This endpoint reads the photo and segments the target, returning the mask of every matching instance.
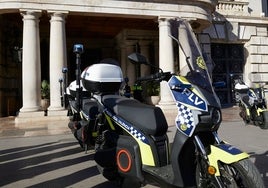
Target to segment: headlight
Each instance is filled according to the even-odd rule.
[[[201,131],[216,131],[219,127],[220,124],[222,120],[221,113],[220,109],[213,107],[209,107],[209,111],[207,112],[203,112],[203,113],[199,115],[199,122],[197,127],[196,130]]]

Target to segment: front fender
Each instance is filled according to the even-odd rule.
[[[268,114],[268,112],[266,108],[258,108],[257,110],[257,114],[259,117],[262,112],[264,115]]]
[[[224,144],[215,145],[211,145],[210,150],[211,148],[211,153],[208,155],[209,163],[216,168],[216,172],[215,176],[220,176],[218,161],[220,161],[226,164],[230,164],[238,161],[249,157],[249,155],[247,153],[243,152],[231,145],[227,144],[224,143]]]

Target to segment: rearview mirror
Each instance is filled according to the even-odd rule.
[[[131,63],[136,64],[144,64],[148,65],[148,61],[147,61],[146,57],[138,53],[133,53],[129,55],[128,58],[129,59]]]

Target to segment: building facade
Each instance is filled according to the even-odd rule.
[[[216,8],[216,11],[213,16],[213,21],[211,26],[203,30],[199,36],[201,45],[203,42],[203,48],[212,58],[214,60],[215,66],[213,73],[213,79],[216,81],[223,81],[227,84],[225,88],[217,89],[218,96],[220,97],[222,104],[234,104],[234,83],[236,79],[243,79],[247,85],[254,87],[258,84],[267,85],[268,81],[268,66],[267,61],[268,56],[267,49],[268,45],[267,36],[267,1],[239,0],[235,0],[233,1],[219,1]]]
[[[237,77],[242,77],[248,84],[257,83],[263,83],[268,81],[267,63],[268,53],[267,29],[268,23],[267,16],[267,4],[263,2],[255,2],[247,0],[227,0],[223,1],[207,0],[151,0],[138,1],[129,0],[119,1],[115,0],[95,1],[87,0],[67,1],[59,0],[49,1],[12,0],[0,2],[0,97],[0,116],[16,115],[20,117],[32,117],[44,114],[40,112],[41,86],[41,80],[48,80],[50,84],[50,105],[48,109],[48,116],[56,116],[65,111],[61,103],[60,85],[59,79],[63,77],[62,68],[67,66],[68,70],[67,77],[69,82],[75,79],[75,57],[72,50],[74,44],[79,43],[84,45],[85,51],[82,57],[82,69],[105,58],[114,58],[120,63],[124,76],[129,78],[129,84],[133,85],[137,76],[149,74],[152,70],[145,66],[136,67],[128,62],[127,57],[132,52],[139,51],[157,66],[166,71],[179,72],[178,60],[173,48],[172,39],[168,36],[169,30],[168,20],[177,17],[189,20],[205,53],[213,59],[215,63],[213,77],[215,81],[223,80],[227,83],[226,88],[217,91],[223,103],[232,103],[232,80]],[[165,85],[161,84],[161,107],[167,106],[173,102],[168,93],[164,89]]]

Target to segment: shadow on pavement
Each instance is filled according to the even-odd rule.
[[[93,160],[93,154],[85,154],[81,155],[81,149],[76,142],[59,143],[57,142],[52,142],[44,144],[36,145],[24,147],[19,147],[0,151],[0,173],[0,187],[8,186],[13,187],[18,185],[22,187],[64,187],[69,186],[81,181],[99,174],[96,166],[86,166],[73,172],[68,172],[68,169],[73,166],[83,163],[89,164],[89,160]],[[59,173],[58,172],[62,171],[65,173],[59,174]],[[25,186],[26,181],[30,182]]]
[[[265,183],[265,187],[268,187],[268,151],[267,151],[264,153],[260,154],[250,153],[251,159],[252,157],[255,161],[254,163],[257,168],[261,174],[264,182]]]

